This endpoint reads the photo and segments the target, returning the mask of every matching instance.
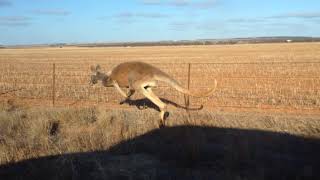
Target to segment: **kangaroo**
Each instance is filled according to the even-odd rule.
[[[178,91],[184,94],[196,97],[203,97],[210,96],[215,90],[217,86],[217,82],[215,78],[214,83],[214,87],[206,92],[199,93],[193,92],[181,86],[177,81],[172,78],[167,74],[159,69],[149,64],[142,62],[126,62],[119,64],[106,73],[102,72],[100,65],[90,67],[92,72],[90,84],[95,84],[99,82],[97,81],[102,81],[102,85],[106,87],[114,87],[127,100],[137,91],[141,93],[152,102],[160,109],[160,118],[162,125],[164,125],[165,119],[165,114],[168,106],[164,103],[153,93],[152,88],[157,86],[157,81],[161,81],[167,83]],[[128,88],[128,92],[126,93],[120,88],[123,87]]]

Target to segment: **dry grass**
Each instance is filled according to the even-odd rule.
[[[318,116],[292,116],[285,114],[255,113],[238,113],[210,111],[191,112],[189,117],[185,111],[173,111],[169,118],[167,127],[163,129],[158,129],[157,111],[151,110],[109,110],[101,107],[81,108],[28,108],[20,107],[13,102],[3,103],[0,113],[0,176],[9,179],[27,176],[31,179],[45,178],[54,179],[73,177],[78,177],[82,179],[95,178],[99,179],[108,178],[117,179],[123,176],[127,178],[150,177],[146,179],[159,179],[173,177],[177,177],[189,179],[193,176],[206,178],[215,177],[222,179],[233,179],[239,177],[247,179],[263,179],[268,177],[279,178],[302,178],[319,177],[315,165],[319,156],[317,154],[320,149],[320,120]],[[282,167],[280,174],[278,167]],[[273,166],[270,162],[278,164]]]
[[[0,56],[2,62],[7,62],[26,63],[26,61],[30,63],[69,63],[88,63],[88,61],[98,63],[111,63],[125,61],[139,60],[147,62],[176,63],[203,62],[201,63],[214,62],[263,62],[286,61],[294,62],[301,61],[317,61],[320,56],[320,47],[319,43],[294,43],[290,44],[279,43],[275,44],[255,44],[233,45],[192,46],[178,46],[142,47],[137,47],[125,48],[121,47],[95,48],[80,48],[76,47],[56,48],[41,48],[19,49],[2,49]]]

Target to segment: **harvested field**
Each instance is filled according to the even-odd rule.
[[[27,104],[34,102],[50,105],[54,95],[55,105],[66,106],[102,104],[109,106],[126,107],[117,105],[121,98],[112,88],[92,87],[88,85],[90,72],[89,67],[93,64],[100,64],[106,70],[121,62],[128,61],[143,61],[151,63],[171,75],[186,87],[188,82],[188,67],[190,63],[190,89],[202,91],[207,90],[212,84],[214,78],[218,80],[218,89],[212,97],[206,98],[191,98],[191,106],[198,106],[202,103],[206,109],[222,109],[265,110],[312,113],[319,112],[320,108],[320,79],[320,43],[299,43],[291,44],[261,44],[239,45],[193,46],[164,47],[82,48],[73,47],[57,48],[4,49],[0,51],[1,74],[0,85],[1,98],[13,98]],[[183,96],[165,84],[160,84],[156,92],[161,97],[179,104],[184,104]],[[136,96],[137,100],[142,96]],[[53,71],[53,64],[56,65]],[[55,81],[53,86],[53,77]]]

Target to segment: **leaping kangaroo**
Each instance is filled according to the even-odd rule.
[[[149,64],[142,62],[127,62],[116,65],[113,69],[106,73],[102,72],[100,65],[95,66],[91,66],[92,75],[90,83],[95,85],[98,81],[102,81],[103,86],[114,86],[119,93],[127,99],[128,99],[137,91],[141,93],[152,102],[159,107],[160,111],[160,115],[161,123],[164,124],[165,118],[165,114],[167,109],[167,105],[160,100],[152,91],[152,88],[157,85],[157,81],[161,81],[167,83],[178,91],[184,94],[196,97],[203,97],[210,96],[215,90],[217,86],[217,82],[215,78],[214,83],[214,87],[206,92],[199,93],[193,92],[187,89],[182,86],[175,80],[167,74],[159,69]],[[129,89],[126,94],[120,87],[124,87]]]

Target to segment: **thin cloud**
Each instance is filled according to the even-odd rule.
[[[144,0],[141,2],[145,5],[160,5],[163,3],[159,0]]]
[[[221,30],[225,29],[225,24],[221,22],[213,22],[207,21],[209,22],[202,22],[197,25],[196,28],[200,30],[209,31],[214,31]]]
[[[201,31],[214,31],[223,29],[225,25],[223,24],[225,23],[217,22],[213,22],[207,21],[209,22],[203,21],[204,22],[186,21],[181,21],[179,22],[173,22],[169,24],[169,29],[177,31],[184,31],[192,29],[194,30]]]
[[[27,26],[31,24],[30,20],[31,20],[30,18],[23,16],[0,16],[0,26]]]
[[[0,7],[3,7],[12,6],[12,2],[7,0],[0,0]]]
[[[180,7],[186,7],[191,8],[204,9],[211,8],[218,4],[218,0],[203,0],[199,1],[185,0],[169,0],[165,1],[157,0],[144,0],[140,2],[145,5],[159,5],[163,6]]]
[[[161,5],[164,3],[162,1],[158,0],[145,0],[141,1],[143,3],[141,4],[148,5]]]
[[[168,5],[181,7],[190,6],[191,2],[187,0],[171,0],[173,1],[169,1],[168,4]]]
[[[169,17],[169,15],[168,14],[158,13],[138,13],[126,12],[122,12],[124,13],[117,14],[113,17],[118,18],[153,18],[151,19],[164,18]]]
[[[298,12],[294,13],[290,13],[279,15],[271,16],[266,18],[278,19],[295,18],[311,19],[316,18],[320,18],[320,12]]]
[[[188,29],[192,28],[197,24],[194,22],[188,21],[188,22],[186,21],[184,22],[171,22],[169,25],[169,29],[177,31],[184,31]]]
[[[258,23],[267,21],[265,19],[251,18],[235,18],[233,19],[228,19],[227,22],[232,23]]]
[[[69,13],[71,12],[61,9],[37,9],[32,11],[34,14],[43,15],[59,16],[66,16],[72,13]]]
[[[218,1],[216,0],[204,0],[206,1],[202,1],[194,3],[193,6],[199,8],[205,9],[207,8],[211,8],[217,5],[218,3]]]

